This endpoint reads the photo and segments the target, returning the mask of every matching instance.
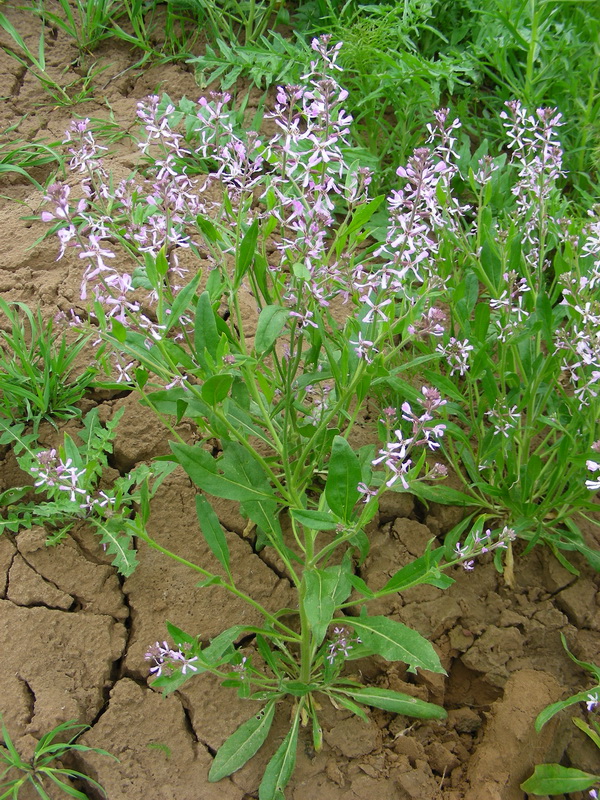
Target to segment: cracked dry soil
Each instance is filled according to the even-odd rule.
[[[92,726],[81,741],[116,755],[118,763],[98,755],[82,753],[71,764],[101,782],[110,800],[245,800],[256,797],[262,769],[284,735],[291,707],[281,703],[270,737],[256,758],[229,779],[209,785],[207,775],[214,752],[234,729],[260,707],[202,675],[166,699],[150,687],[144,653],[149,644],[165,636],[165,618],[206,641],[234,623],[257,623],[252,611],[217,588],[197,589],[194,575],[155,552],[141,547],[137,572],[124,581],[107,562],[93,535],[82,524],[57,548],[46,548],[44,531],[38,528],[0,537],[0,711],[19,750],[28,756],[43,733],[72,718]],[[561,760],[592,772],[600,769],[592,744],[565,718],[557,718],[536,735],[532,723],[543,706],[588,686],[587,675],[568,659],[560,644],[561,631],[578,658],[597,662],[600,651],[600,594],[597,576],[582,562],[577,580],[541,548],[516,561],[515,588],[508,588],[490,563],[481,563],[472,575],[457,569],[455,585],[445,592],[426,585],[380,601],[371,610],[415,627],[435,644],[448,675],[408,675],[404,666],[374,658],[348,665],[368,683],[406,692],[447,707],[448,719],[442,722],[415,721],[373,709],[368,724],[327,704],[323,708],[324,748],[315,754],[308,735],[302,736],[297,769],[285,796],[297,800],[524,800],[519,785],[539,762]],[[69,109],[50,105],[36,77],[0,50],[0,67],[9,95],[1,101],[9,139],[60,141],[73,115],[114,119],[128,128],[135,117],[136,102],[150,92],[167,91],[174,99],[201,95],[192,75],[183,67],[170,65],[123,73],[138,58],[120,43],[110,39],[94,56],[103,70],[92,100]],[[23,220],[23,214],[39,213],[42,197],[18,175],[1,178],[0,223],[0,290],[5,298],[40,305],[47,316],[79,309],[80,262],[68,255],[57,263],[53,240],[31,247],[46,230],[40,222]],[[360,574],[373,586],[382,585],[401,565],[421,554],[430,536],[442,536],[460,517],[460,510],[433,505],[427,510],[407,496],[390,495],[371,526],[372,551]],[[174,471],[152,502],[151,533],[164,545],[210,569],[214,560],[198,531],[193,488],[183,472]],[[216,510],[229,535],[233,573],[240,576],[240,587],[272,610],[294,604],[290,586],[266,553],[256,553],[234,504],[220,500]],[[132,394],[84,400],[84,412],[97,404],[104,420],[124,406],[111,464],[115,474],[169,450],[167,433]],[[58,78],[78,54],[60,32],[48,30],[47,69]],[[0,491],[22,482],[13,453],[0,451]],[[25,11],[4,9],[32,48],[38,32]],[[119,143],[107,161],[117,170],[129,169],[134,148]],[[42,427],[42,443],[52,446],[57,433]],[[32,173],[43,184],[50,167]],[[588,530],[590,544],[598,546],[597,534]],[[60,427],[76,433],[77,422]]]

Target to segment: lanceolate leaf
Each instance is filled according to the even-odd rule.
[[[283,792],[293,772],[295,764],[300,714],[296,713],[292,727],[266,768],[259,789],[259,800],[285,800]]]
[[[254,344],[257,354],[262,355],[269,351],[284,327],[290,313],[288,309],[275,305],[268,305],[262,309],[259,316]]]
[[[179,321],[180,316],[187,310],[199,283],[202,272],[198,271],[190,283],[180,291],[178,293],[175,298],[171,308],[171,312],[167,318],[167,330],[171,329],[175,323]]]
[[[538,795],[551,795],[583,791],[592,787],[598,782],[598,776],[577,769],[565,767],[558,764],[543,764],[536,767],[533,775],[520,786],[523,791]]]
[[[351,625],[366,647],[390,661],[402,661],[408,664],[412,672],[419,668],[442,674],[446,674],[431,643],[416,631],[394,620],[381,616],[370,617],[363,616],[340,619],[333,619],[333,623],[341,625]]]
[[[450,505],[463,506],[474,506],[477,502],[474,498],[470,497],[464,493],[447,486],[434,485],[430,485],[417,481],[413,481],[410,485],[410,492],[419,498],[427,501]]]
[[[272,699],[262,710],[240,726],[224,743],[217,752],[209,773],[209,782],[216,782],[238,770],[257,752],[264,742],[269,732],[275,712],[275,703]]]
[[[334,599],[332,593],[338,578],[334,575],[328,574],[323,570],[314,569],[305,572],[303,578],[305,589],[304,604],[307,617],[317,646],[322,642],[335,609]]]
[[[197,495],[195,499],[198,519],[202,533],[212,553],[219,561],[229,576],[230,572],[229,564],[230,562],[230,556],[225,534],[223,529],[215,512],[209,502],[201,495]]]
[[[357,487],[361,480],[361,469],[359,459],[347,440],[340,436],[335,436],[328,468],[328,475],[325,488],[326,499],[332,511],[345,521],[350,521],[353,508],[360,496]]]
[[[331,530],[335,528],[339,522],[331,513],[314,510],[300,509],[291,509],[290,513],[294,520],[306,528],[313,530]]]
[[[209,293],[205,291],[200,296],[196,307],[194,339],[197,360],[204,366],[205,364],[204,352],[205,348],[214,359],[220,339],[214,313],[210,299]]]
[[[344,692],[360,703],[404,715],[422,719],[445,719],[447,715],[445,709],[439,706],[402,693],[389,690],[374,688],[363,688],[355,690],[343,689]]]
[[[238,288],[254,257],[256,249],[256,245],[258,237],[258,221],[255,220],[246,233],[240,245],[236,263],[234,284],[234,288]]]
[[[435,574],[435,569],[444,554],[444,548],[440,547],[425,555],[420,557],[403,567],[397,572],[392,577],[380,592],[399,592],[411,586],[421,583],[427,583],[442,588],[446,588],[454,582],[452,578],[441,573]],[[428,575],[431,569],[433,574]]]
[[[536,731],[539,732],[546,723],[559,712],[572,705],[587,701],[589,693],[593,690],[585,690],[566,699],[549,705],[540,713],[536,719],[535,726]]]

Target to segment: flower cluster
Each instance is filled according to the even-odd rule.
[[[352,637],[349,632],[345,627],[339,627],[335,626],[333,633],[333,637],[328,646],[328,653],[326,657],[328,662],[332,664],[341,656],[347,658],[354,646],[361,643],[360,637]]]
[[[507,439],[511,437],[511,432],[517,429],[520,423],[521,415],[518,411],[516,405],[509,408],[506,403],[497,401],[493,408],[485,412],[489,419],[494,429],[493,436],[500,435]]]
[[[68,493],[71,502],[76,502],[78,497],[85,497],[86,501],[82,507],[86,505],[89,499],[86,490],[79,485],[79,480],[85,473],[85,469],[78,470],[73,464],[72,459],[63,460],[57,456],[57,451],[53,449],[41,452],[37,454],[38,465],[31,466],[31,471],[37,479],[34,484],[37,487],[43,487],[49,489],[55,489]]]
[[[462,566],[465,571],[472,571],[475,566],[474,557],[490,552],[496,549],[506,549],[509,543],[517,539],[516,531],[512,528],[505,526],[499,533],[495,534],[491,529],[487,529],[484,533],[474,532],[463,545],[456,543],[454,550],[457,560],[461,562]]]
[[[559,331],[555,340],[556,350],[565,352],[562,368],[572,384],[574,393],[580,404],[580,408],[591,405],[600,395],[600,304],[598,300],[598,287],[600,283],[600,222],[596,221],[585,230],[586,238],[582,245],[581,274],[570,272],[561,275],[562,301],[571,322]]]
[[[519,179],[512,190],[517,200],[517,216],[523,228],[525,238],[532,246],[526,257],[532,266],[537,266],[540,257],[539,244],[539,237],[545,234],[547,227],[547,218],[541,212],[550,197],[559,177],[563,176],[562,165],[562,148],[556,136],[556,129],[564,124],[561,120],[562,116],[555,108],[538,108],[534,114],[530,114],[519,101],[507,101],[505,105],[509,110],[501,112],[512,152],[512,162],[519,166]],[[545,229],[541,232],[540,225]]]
[[[409,490],[409,484],[405,476],[413,465],[412,459],[408,457],[411,450],[416,446],[424,446],[433,451],[440,447],[439,439],[443,436],[446,427],[442,422],[431,426],[428,423],[434,420],[434,412],[447,403],[436,389],[423,386],[422,389],[423,399],[421,400],[422,414],[415,413],[408,402],[404,402],[401,407],[401,418],[411,424],[411,436],[405,436],[401,428],[395,430],[396,441],[388,442],[385,448],[379,450],[379,456],[371,462],[374,467],[383,462],[391,474],[385,485],[389,488],[399,479],[404,489]],[[438,469],[439,474],[444,474]]]
[[[165,640],[161,643],[157,641],[148,648],[144,658],[152,664],[149,671],[154,677],[159,677],[163,674],[168,675],[179,669],[184,676],[188,671],[197,672],[199,668],[193,664],[199,660],[197,656],[191,657],[187,656],[182,650],[170,648]]]
[[[531,290],[525,278],[517,274],[513,269],[503,274],[504,285],[501,289],[500,296],[490,299],[490,307],[499,312],[499,317],[494,321],[498,331],[498,341],[507,342],[512,336],[521,332],[523,324],[529,315],[526,305],[526,299]]]
[[[95,497],[90,494],[85,468],[77,469],[70,457],[63,461],[55,449],[38,452],[36,456],[37,464],[30,466],[30,471],[36,479],[33,485],[37,488],[44,489],[55,496],[57,492],[68,494],[70,503],[77,503],[80,513],[88,512],[94,510],[106,514],[115,504],[115,498],[101,490]]]

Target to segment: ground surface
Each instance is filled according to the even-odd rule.
[[[115,754],[119,764],[97,755],[81,757],[76,766],[102,782],[110,800],[243,800],[255,797],[262,767],[281,741],[291,708],[282,703],[269,739],[257,758],[231,778],[214,785],[206,780],[213,753],[231,732],[258,708],[203,675],[166,700],[149,686],[144,653],[148,645],[165,636],[165,618],[206,641],[231,624],[250,621],[248,610],[217,589],[195,589],[196,577],[157,553],[141,548],[139,569],[126,581],[117,576],[89,531],[82,526],[59,548],[46,548],[41,528],[0,538],[0,710],[17,744],[26,754],[41,735],[62,721],[75,718],[92,726],[83,741]],[[449,677],[423,673],[413,678],[399,665],[376,659],[350,664],[372,685],[404,691],[447,707],[447,722],[416,722],[374,709],[368,724],[328,705],[323,707],[324,749],[313,753],[308,735],[303,735],[297,770],[285,796],[295,800],[523,800],[519,785],[539,762],[561,760],[590,771],[600,771],[593,749],[565,717],[536,734],[532,722],[545,705],[589,686],[587,675],[570,661],[560,645],[561,631],[578,657],[597,662],[600,651],[599,579],[583,564],[577,580],[544,551],[538,549],[516,562],[515,588],[508,587],[490,563],[481,563],[471,575],[457,569],[455,585],[446,592],[425,586],[381,602],[371,613],[384,613],[419,630],[436,645]],[[33,74],[0,51],[0,73],[6,75],[3,126],[16,125],[8,139],[59,141],[74,114],[114,119],[126,127],[134,122],[136,102],[156,89],[197,100],[201,92],[185,67],[168,65],[123,73],[136,59],[123,44],[111,41],[94,56],[105,70],[96,81],[94,99],[70,109],[53,105]],[[33,245],[46,226],[22,218],[41,210],[40,193],[18,176],[2,179],[0,209],[0,290],[5,298],[41,305],[45,315],[78,309],[81,262],[74,258],[55,261],[56,241]],[[372,532],[372,551],[360,574],[373,586],[382,585],[403,563],[421,554],[430,536],[444,534],[460,517],[460,510],[415,505],[407,496],[386,498]],[[161,543],[201,565],[213,560],[197,529],[193,487],[184,473],[174,472],[153,501],[150,530]],[[257,555],[243,533],[245,524],[233,505],[221,500],[217,512],[229,534],[233,574],[244,575],[239,586],[273,611],[294,602],[290,587],[265,554]],[[148,410],[141,409],[134,395],[124,392],[107,399],[90,398],[84,410],[98,404],[105,420],[124,407],[111,468],[124,474],[136,463],[168,451],[168,436]],[[58,78],[78,53],[60,35],[48,38],[48,70]],[[21,482],[12,453],[0,452],[0,490]],[[32,48],[38,46],[28,16],[22,11],[10,14]],[[132,149],[119,145],[112,161],[115,169],[128,170]],[[49,426],[41,437],[49,446],[58,440]],[[34,175],[42,184],[49,173],[39,169]]]

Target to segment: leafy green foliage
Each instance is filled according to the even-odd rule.
[[[89,726],[80,724],[74,719],[58,725],[42,737],[36,745],[31,761],[25,761],[19,754],[3,722],[1,728],[4,747],[0,747],[0,760],[6,767],[0,775],[0,800],[17,800],[21,789],[25,787],[32,787],[42,800],[46,800],[48,796],[44,787],[50,783],[59,787],[65,795],[82,800],[86,800],[87,795],[75,788],[68,779],[85,780],[106,798],[106,794],[101,785],[92,778],[76,770],[52,764],[71,752],[91,752],[106,756],[118,761],[116,757],[102,749],[91,747],[77,743],[77,739],[87,730]],[[64,735],[71,735],[67,741],[63,741]]]
[[[275,714],[275,703],[271,699],[262,710],[240,726],[225,742],[220,748],[214,760],[209,773],[209,781],[216,782],[238,770],[259,750],[268,735]]]
[[[0,318],[9,325],[9,330],[0,329],[0,413],[14,421],[33,421],[37,426],[42,419],[77,417],[80,413],[76,406],[95,379],[97,371],[94,367],[88,367],[75,377],[71,377],[75,371],[77,358],[89,340],[87,336],[78,335],[72,344],[68,343],[65,331],[57,336],[52,319],[45,323],[39,310],[34,313],[25,303],[10,304],[0,298]]]
[[[249,80],[258,87],[266,89],[275,84],[292,83],[298,79],[303,69],[307,67],[311,52],[302,40],[291,41],[272,31],[267,38],[263,35],[253,43],[242,46],[227,43],[221,38],[216,39],[213,46],[207,45],[205,54],[189,59],[195,66],[197,79],[203,88],[218,80],[223,89],[231,89],[241,78]]]
[[[117,478],[110,490],[100,491],[98,486],[112,450],[112,441],[121,413],[103,425],[99,422],[98,411],[94,408],[83,420],[84,426],[78,437],[82,441],[79,446],[67,434],[58,452],[42,450],[37,443],[37,435],[25,433],[23,423],[10,425],[0,419],[0,444],[12,444],[20,467],[31,478],[37,479],[33,488],[34,493],[48,499],[28,500],[28,486],[11,489],[0,495],[0,510],[4,513],[0,520],[0,531],[18,532],[36,525],[46,527],[49,535],[48,541],[55,544],[65,536],[75,522],[84,520],[95,529],[106,552],[113,557],[113,564],[124,576],[131,575],[137,563],[136,553],[132,546],[132,540],[135,530],[130,519],[133,503],[142,501],[144,488],[151,476],[152,495],[173,466],[167,462],[162,469],[150,471],[146,465],[141,465],[126,476]],[[53,476],[56,468],[63,481],[57,481]]]
[[[598,785],[599,777],[575,768],[566,767],[558,764],[545,764],[536,766],[534,774],[521,785],[521,789],[534,795],[551,795],[583,791]]]

